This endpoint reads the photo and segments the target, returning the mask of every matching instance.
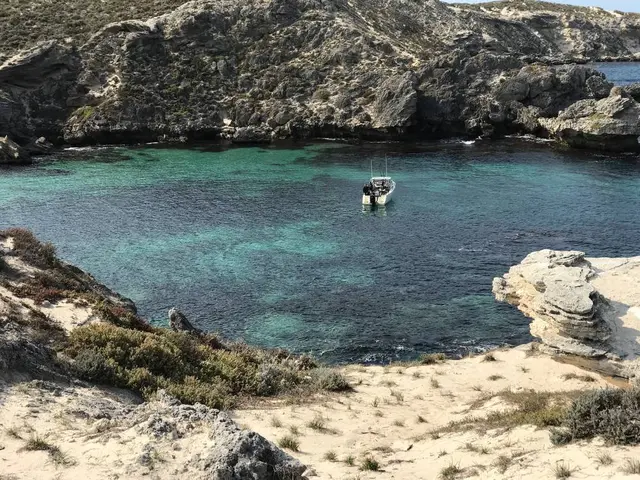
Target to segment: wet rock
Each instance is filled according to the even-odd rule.
[[[31,163],[31,158],[25,150],[6,136],[4,137],[0,137],[0,165],[26,165]]]

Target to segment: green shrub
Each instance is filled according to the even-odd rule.
[[[20,228],[13,228],[0,232],[0,236],[13,238],[15,253],[22,257],[30,264],[38,268],[45,269],[52,268],[58,266],[59,262],[56,256],[56,251],[54,246],[50,243],[43,243],[38,240],[33,233],[28,230]]]
[[[352,390],[351,386],[348,382],[344,375],[337,371],[330,369],[321,368],[314,371],[313,380],[320,390],[323,390],[335,392],[343,392]]]
[[[552,432],[552,441],[557,444],[561,444],[576,440],[593,438],[600,435],[607,443],[619,445],[634,445],[640,443],[640,389],[623,390],[619,389],[603,389],[586,392],[574,400],[563,419],[562,424],[563,429]]]
[[[329,371],[309,371],[294,358],[276,351],[270,351],[239,345],[232,345],[226,348],[215,348],[211,346],[209,336],[201,336],[151,327],[146,331],[132,329],[106,323],[99,323],[76,328],[70,334],[63,351],[73,362],[73,367],[78,376],[89,381],[131,389],[148,398],[161,388],[185,403],[200,403],[217,408],[230,408],[239,397],[268,396],[305,391],[330,390],[335,388],[336,382],[318,382],[316,378],[332,378]]]
[[[423,354],[419,357],[418,361],[420,364],[427,365],[442,363],[446,360],[446,355],[443,353],[434,353],[430,354]]]

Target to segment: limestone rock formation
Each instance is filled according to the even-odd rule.
[[[0,137],[0,165],[25,165],[31,163],[31,159],[27,152],[6,136],[4,137]]]
[[[507,302],[516,306],[527,316],[534,319],[531,325],[531,334],[542,339],[543,343],[563,351],[584,356],[603,356],[609,351],[607,341],[611,335],[609,326],[602,316],[603,301],[589,281],[595,273],[582,252],[564,252],[545,250],[529,254],[519,265],[512,267],[504,277],[494,279],[493,290],[497,300]]]
[[[614,86],[609,97],[601,100],[586,100],[578,101],[565,110],[560,112],[557,118],[547,118],[540,119],[540,124],[554,136],[576,147],[596,148],[606,150],[640,150],[640,104],[628,95],[624,89]]]
[[[555,352],[574,355],[599,360],[592,367],[609,374],[631,378],[637,383],[640,370],[640,257],[622,258],[586,258],[583,252],[542,250],[529,255],[519,264],[512,267],[506,275],[493,280],[493,291],[496,299],[514,305],[532,320],[530,327],[532,335],[540,339],[545,346]]]

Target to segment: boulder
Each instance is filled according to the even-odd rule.
[[[174,331],[181,332],[190,332],[199,334],[202,333],[200,329],[195,328],[189,321],[183,313],[174,307],[170,309],[168,313],[170,326]]]
[[[29,155],[25,150],[10,139],[6,137],[0,137],[0,165],[26,165],[31,163],[31,159]]]
[[[580,100],[558,114],[558,118],[540,118],[540,124],[553,136],[574,147],[591,148],[606,150],[620,150],[636,151],[640,150],[640,104],[628,96],[624,90],[619,87],[613,87],[609,97],[599,100]]]

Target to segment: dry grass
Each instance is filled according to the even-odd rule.
[[[589,383],[595,382],[596,380],[595,378],[589,375],[581,375],[573,373],[567,373],[569,374],[564,374],[563,377],[566,380],[571,380],[573,379]]]
[[[490,353],[485,354],[482,361],[485,362],[496,362],[497,360],[494,353],[490,352]]]
[[[370,456],[366,456],[363,460],[360,467],[360,470],[365,471],[379,471],[380,469],[380,464],[377,460]]]
[[[490,381],[496,381],[502,379],[504,379],[504,377],[500,375],[495,374],[488,377],[489,382]]]
[[[639,461],[635,459],[627,459],[624,466],[622,467],[622,471],[627,474],[631,475],[631,474],[635,475],[640,474],[640,461]]]
[[[294,452],[299,452],[299,448],[300,444],[299,440],[295,437],[291,435],[285,435],[278,440],[278,446],[284,449],[290,450]]]
[[[442,469],[439,474],[438,478],[442,480],[453,480],[460,477],[463,472],[463,468],[460,468],[459,464],[454,464],[453,462]]]
[[[556,463],[553,470],[555,478],[560,479],[565,479],[571,477],[576,470],[576,469],[572,467],[568,464],[562,461]]]
[[[493,412],[484,417],[478,417],[472,416],[453,422],[432,432],[437,434],[452,432],[468,431],[473,429],[484,431],[496,428],[503,428],[510,429],[522,425],[532,425],[542,428],[553,426],[560,426],[571,401],[582,392],[538,392],[531,390],[527,390],[516,392],[506,390],[498,393],[484,395],[472,404],[477,408],[496,395],[513,407],[502,411]]]
[[[444,353],[435,353],[431,354],[424,354],[420,356],[417,362],[423,365],[428,365],[437,364],[445,362],[447,358]]]
[[[599,464],[603,466],[607,466],[612,464],[613,463],[613,459],[611,455],[606,452],[602,452],[597,455],[595,461]]]

